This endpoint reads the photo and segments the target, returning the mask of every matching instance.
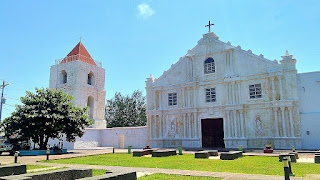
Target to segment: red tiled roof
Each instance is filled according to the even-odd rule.
[[[79,60],[84,62],[90,64],[97,66],[96,64],[84,46],[81,41],[72,49],[72,51],[59,63],[66,63],[72,61]]]

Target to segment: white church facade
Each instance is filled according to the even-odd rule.
[[[277,59],[272,62],[261,55],[254,55],[251,50],[244,50],[239,46],[235,47],[229,43],[222,42],[214,33],[210,32],[203,35],[196,46],[190,50],[157,79],[151,76],[146,80],[147,112],[147,126],[139,127],[107,128],[104,119],[105,93],[104,87],[105,79],[105,71],[100,63],[93,60],[81,42],[64,58],[56,61],[56,64],[51,67],[50,78],[50,88],[60,89],[69,94],[74,95],[74,105],[81,107],[89,106],[89,116],[96,121],[94,125],[86,130],[86,134],[74,143],[69,143],[69,149],[86,147],[103,146],[122,148],[129,146],[136,148],[143,148],[146,144],[155,147],[176,147],[180,145],[190,148],[236,148],[240,146],[247,148],[263,148],[265,144],[270,144],[276,149],[286,149],[294,146],[299,149],[320,149],[320,143],[320,96],[320,72],[316,72],[297,74],[296,59],[287,52],[278,63]]]

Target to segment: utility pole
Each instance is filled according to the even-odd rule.
[[[10,85],[7,83],[6,85],[4,80],[3,83],[1,87],[2,88],[2,92],[0,106],[0,124],[1,122],[2,109],[2,105],[5,103],[4,100],[3,95],[5,86]]]

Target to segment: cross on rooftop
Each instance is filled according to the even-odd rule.
[[[210,19],[208,25],[204,26],[207,27],[209,27],[209,32],[211,32],[210,29],[211,26],[215,24],[212,23],[211,25],[210,21]]]
[[[80,38],[80,42],[81,42],[82,36],[80,36],[79,40]]]

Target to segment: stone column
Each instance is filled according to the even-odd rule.
[[[186,114],[183,114],[183,121],[184,127],[183,125],[184,129],[184,138],[188,137],[187,136],[187,125],[186,118]]]
[[[190,103],[191,102],[190,99],[191,99],[190,95],[190,91],[191,91],[189,87],[187,88],[188,100],[188,105],[186,106],[190,107],[191,106]]]
[[[287,137],[287,129],[285,119],[285,107],[280,107],[282,119],[283,132],[283,136],[286,137]]]
[[[229,84],[227,81],[225,84],[226,88],[226,92],[227,96],[226,100],[226,104],[229,104]]]
[[[182,102],[182,107],[185,107],[185,88],[182,88],[182,92],[181,96]]]
[[[231,84],[231,92],[232,100],[232,104],[235,104],[235,85],[233,81]]]
[[[283,97],[283,92],[282,81],[282,77],[279,76],[279,90],[280,96],[280,100],[281,100],[285,99]]]
[[[233,111],[234,115],[233,113],[234,121],[233,120],[234,124],[233,122],[234,125],[235,137],[239,137],[238,134],[238,125],[237,114],[236,110]]]
[[[275,90],[275,86],[274,79],[276,78],[272,77],[271,76],[272,90],[272,100],[275,100],[276,95]]]
[[[244,138],[245,137],[244,133],[245,129],[244,126],[245,128],[244,116],[243,118],[244,115],[242,110],[240,110],[240,115],[241,127],[240,125],[241,129],[241,137]]]
[[[241,83],[240,82],[236,83],[238,84],[238,103],[240,104],[242,99],[241,98]]]
[[[193,113],[194,117],[194,129],[193,127],[194,131],[194,138],[198,137],[197,129],[198,125],[196,124],[198,124],[197,113]]]
[[[153,109],[156,109],[156,92],[154,91],[152,91],[153,97]]]
[[[191,138],[192,137],[191,134],[191,129],[192,131],[191,126],[191,113],[188,113],[188,120],[189,124],[188,131],[188,137]]]
[[[152,138],[152,122],[151,117],[149,114],[148,119],[149,125],[148,123],[149,127],[149,138]]]
[[[234,125],[233,112],[234,111],[230,110],[229,118],[230,126],[230,137],[234,137]]]
[[[292,116],[293,112],[293,108],[295,107],[291,107],[289,108],[288,106],[289,113],[290,127],[291,133],[291,137],[295,137],[294,132],[293,115]]]
[[[223,125],[225,137],[228,137],[228,128],[227,130],[228,126],[228,122],[227,117],[228,119],[227,112],[226,110],[225,113],[225,118],[223,118],[224,120]]]
[[[279,126],[278,119],[278,115],[277,111],[278,113],[278,108],[273,108],[274,110],[274,115],[275,121],[274,125],[275,131],[275,135],[276,137],[280,137],[279,133],[279,129],[278,125]]]
[[[159,138],[162,138],[163,134],[162,136],[163,126],[163,120],[162,122],[163,118],[162,119],[163,115],[161,113],[159,116],[160,123],[159,121],[160,125],[159,130]]]

